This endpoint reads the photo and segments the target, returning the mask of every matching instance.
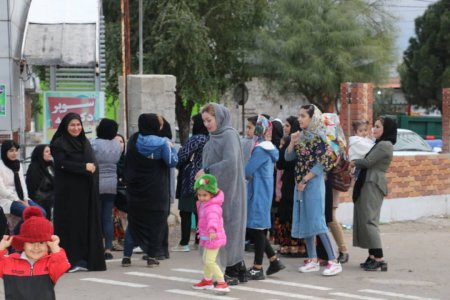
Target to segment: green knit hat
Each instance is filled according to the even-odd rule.
[[[210,194],[216,195],[218,192],[217,180],[216,179],[213,175],[209,174],[205,174],[201,176],[195,181],[194,188],[196,190],[200,189],[212,193]]]

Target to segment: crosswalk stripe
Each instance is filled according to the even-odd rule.
[[[409,295],[398,293],[388,292],[376,290],[368,289],[361,289],[363,290],[359,290],[359,292],[376,294],[381,295],[395,297],[407,299],[418,300],[437,300],[439,299],[433,298],[426,298],[418,296]]]
[[[338,296],[355,299],[368,300],[385,300],[387,299],[381,298],[376,298],[364,296],[357,295],[353,294],[337,292],[333,292],[335,293],[330,293],[330,295],[337,296]]]
[[[334,290],[331,288],[313,285],[303,284],[292,282],[278,280],[266,279],[262,282],[258,281],[254,281],[256,282],[265,283],[269,283],[294,287],[304,288],[318,290],[327,291]],[[180,268],[175,268],[170,270],[180,272],[186,273],[201,274],[203,274],[203,272],[199,270],[186,269]]]
[[[187,296],[191,296],[199,298],[215,299],[222,300],[239,300],[239,298],[235,298],[226,296],[222,296],[209,294],[198,292],[184,290],[174,289],[169,289],[171,290],[166,290],[166,292],[183,295]]]
[[[148,287],[148,285],[142,284],[133,283],[129,282],[118,281],[105,279],[97,278],[83,278],[79,280],[94,282],[108,284],[114,285],[131,287],[138,288]]]
[[[330,300],[330,298],[324,298],[294,293],[282,292],[283,291],[272,290],[257,288],[253,288],[241,286],[232,286],[231,289],[234,290],[238,290],[256,293],[268,294],[272,295],[281,296],[298,299],[315,300]],[[144,277],[155,278],[159,279],[176,281],[181,282],[196,283],[198,280],[184,278],[172,276],[165,276],[156,274],[139,272],[127,272],[126,275],[139,276]]]

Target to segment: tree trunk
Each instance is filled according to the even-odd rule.
[[[177,93],[176,94],[176,104],[175,108],[176,118],[179,128],[178,134],[179,133],[180,142],[182,145],[188,140],[189,136],[190,126],[190,122],[192,110],[194,103],[191,101],[187,100],[185,105],[183,102],[183,100],[181,96]]]

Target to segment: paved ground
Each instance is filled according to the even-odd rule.
[[[108,272],[90,272],[67,274],[61,278],[56,287],[57,298],[66,300],[75,299],[225,299],[258,299],[262,300],[287,299],[343,299],[384,300],[405,299],[419,300],[430,299],[450,299],[450,218],[431,218],[412,222],[381,225],[382,237],[385,247],[385,255],[389,264],[389,272],[364,272],[358,266],[367,256],[366,251],[350,247],[350,262],[344,265],[344,272],[334,278],[324,277],[319,273],[301,274],[296,271],[302,259],[284,259],[287,269],[263,281],[251,282],[234,287],[231,292],[225,296],[218,296],[208,292],[193,291],[190,286],[201,278],[201,264],[198,250],[187,253],[172,253],[171,259],[162,262],[159,268],[147,269],[145,261],[141,260],[141,254],[134,256],[131,267],[123,268],[120,264],[121,252],[114,252],[116,259],[108,262]],[[180,232],[176,227],[171,234],[171,243],[175,245]],[[345,232],[347,242],[351,244],[351,230]],[[246,261],[249,265],[253,257],[251,253],[247,253]],[[4,290],[1,286],[0,293]]]

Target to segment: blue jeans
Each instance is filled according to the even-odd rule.
[[[101,215],[102,229],[103,235],[105,242],[105,249],[111,250],[112,248],[113,233],[114,231],[112,213],[113,205],[114,207],[115,194],[100,194],[101,208]]]
[[[123,256],[131,258],[131,257],[133,253],[133,249],[137,246],[134,242],[129,231],[129,230],[128,226],[125,232],[124,245]]]
[[[25,209],[27,207],[18,201],[13,201],[13,202],[10,207],[10,213],[13,215],[17,216],[22,219],[19,221],[14,229],[14,234],[16,234],[16,235],[20,233],[20,228],[23,222],[23,212]],[[42,212],[43,216],[46,217],[46,210],[32,200],[28,200],[29,207],[30,206],[35,206],[39,208]]]
[[[328,233],[322,233],[317,235],[321,240],[325,250],[328,256],[328,260],[333,260],[335,259],[335,255],[333,249]],[[315,236],[310,236],[312,237],[304,237],[305,241],[308,255],[309,258],[316,258],[317,256],[315,241]]]

